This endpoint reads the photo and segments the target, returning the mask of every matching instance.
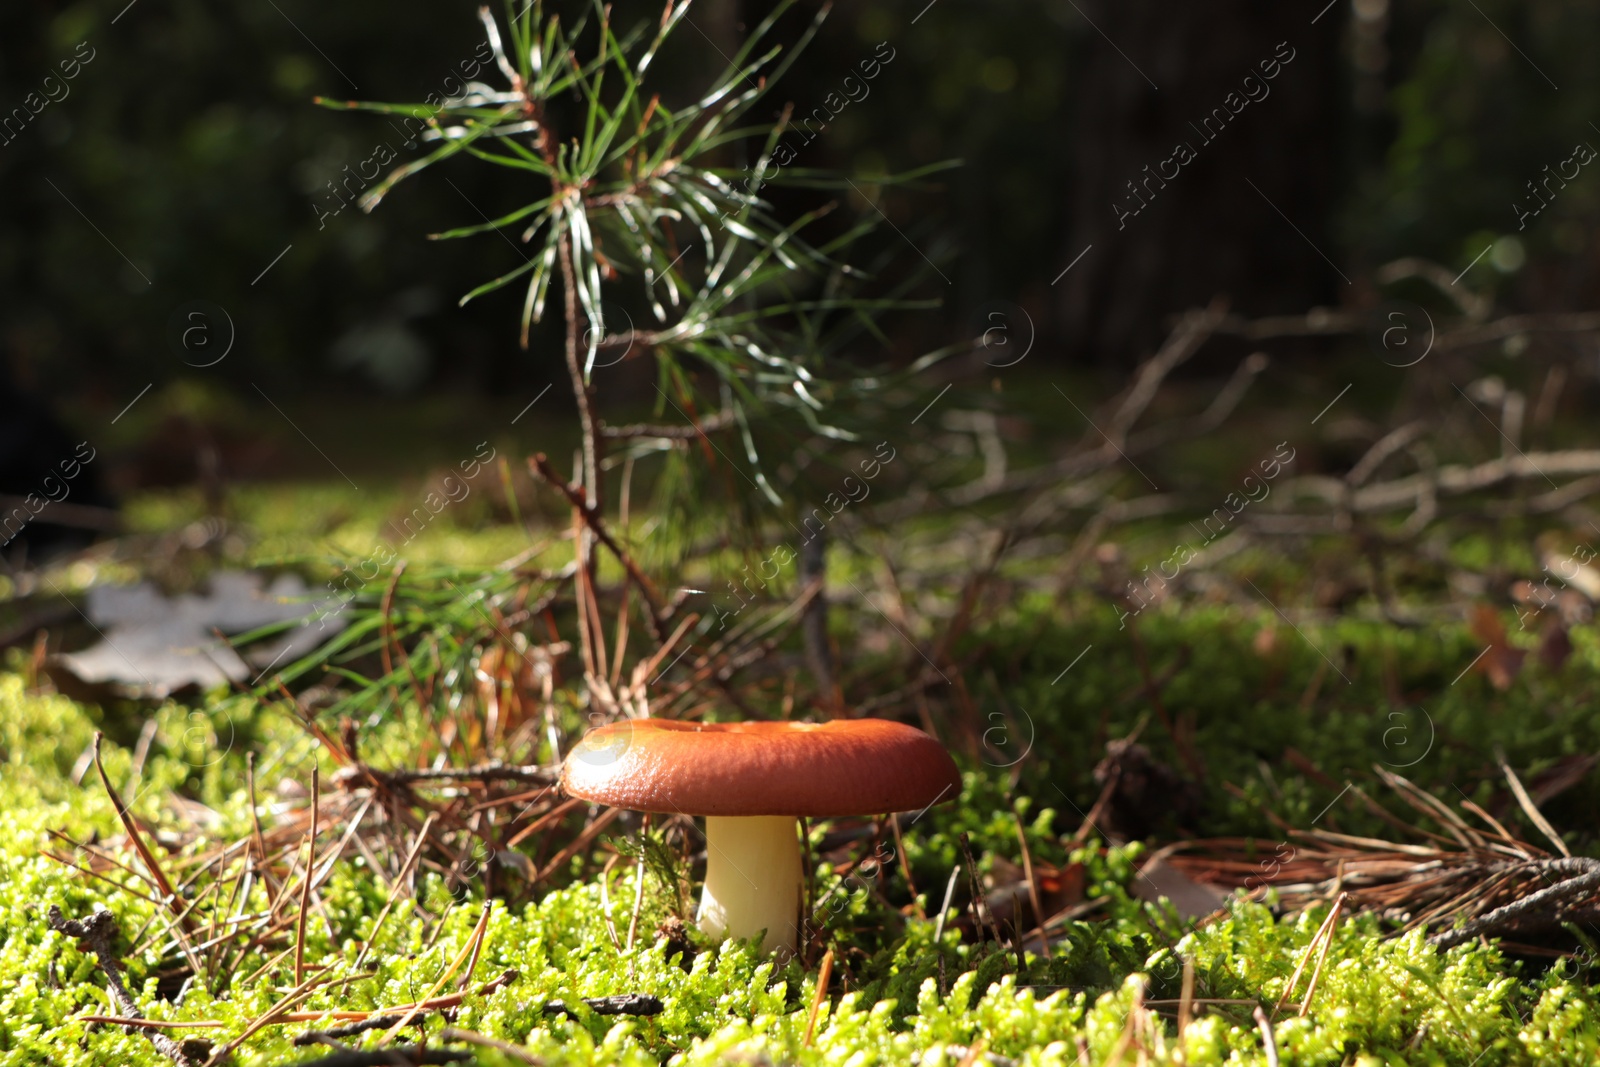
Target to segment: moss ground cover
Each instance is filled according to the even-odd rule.
[[[1372,763],[1400,766],[1425,786],[1459,787],[1488,801],[1496,745],[1529,774],[1565,755],[1594,750],[1599,723],[1587,705],[1598,653],[1586,632],[1574,631],[1575,652],[1558,671],[1531,671],[1503,695],[1474,674],[1452,685],[1474,653],[1466,628],[1408,629],[1350,619],[1287,641],[1273,613],[1199,607],[1151,613],[1141,624],[1138,649],[1105,613],[1048,611],[1023,599],[1015,612],[973,632],[977,671],[1007,664],[1006,701],[977,695],[1013,732],[969,739],[962,803],[933,808],[903,833],[905,867],[885,866],[879,893],[845,889],[821,919],[838,957],[832,988],[811,1019],[817,972],[760,958],[747,944],[677,946],[658,933],[668,896],[652,885],[631,950],[610,933],[629,924],[634,881],[627,866],[603,875],[577,858],[528,902],[491,902],[469,990],[513,969],[515,981],[464,1001],[452,1018],[422,1017],[435,1042],[446,1024],[510,1043],[548,1064],[956,1063],[978,1053],[1024,1064],[1268,1062],[1253,1007],[1264,1004],[1283,1063],[1592,1063],[1600,1043],[1586,954],[1553,963],[1516,958],[1484,943],[1437,953],[1417,933],[1393,939],[1372,916],[1338,922],[1309,1001],[1307,966],[1326,907],[1285,919],[1265,903],[1233,903],[1225,917],[1195,930],[1134,894],[1141,844],[1107,850],[1098,837],[1070,842],[1096,792],[1091,772],[1103,738],[1121,736],[1145,713],[1136,658],[1165,680],[1161,695],[1208,775],[1198,809],[1207,833],[1275,834],[1267,812],[1302,825],[1333,799],[1325,788],[1283,770],[1283,751],[1293,747],[1334,780],[1369,781]],[[214,694],[199,706],[89,706],[34,689],[16,672],[0,675],[0,1064],[149,1065],[169,1063],[144,1036],[73,1019],[109,1011],[104,980],[87,954],[44,921],[52,903],[71,916],[105,905],[120,922],[131,989],[152,1019],[220,1023],[199,1032],[219,1043],[239,1035],[295,984],[292,962],[251,953],[231,970],[174,990],[160,980],[175,953],[160,910],[131,875],[114,870],[94,880],[41,854],[71,851],[47,830],[103,841],[120,832],[112,806],[82,759],[97,729],[105,731],[104,768],[159,843],[178,795],[203,806],[205,833],[186,837],[179,852],[239,838],[251,826],[244,758],[254,751],[265,769],[260,815],[280,800],[278,781],[303,781],[316,754],[289,716],[243,697]],[[295,1010],[362,1011],[426,998],[473,935],[485,901],[422,875],[416,904],[404,900],[357,965],[389,891],[358,855],[336,864],[306,925],[304,954],[325,980]],[[1070,922],[1049,952],[1017,956],[963,926],[956,906],[936,938],[940,892],[967,835],[984,871],[1019,861],[1019,831],[1033,863],[1057,869],[1083,862],[1085,898],[1106,901],[1089,919]],[[264,1026],[233,1052],[238,1064],[286,1064],[317,1058],[290,1040],[315,1022]],[[591,1013],[580,998],[633,992],[660,997],[660,1015],[620,1019]],[[1547,806],[1582,851],[1593,787],[1580,784]],[[373,753],[403,753],[416,726],[399,706],[369,735]],[[1345,833],[1377,833],[1376,820],[1346,803],[1327,817]],[[1337,669],[1309,699],[1304,681],[1330,649]],[[1194,1007],[1178,1029],[1185,961],[1192,967]],[[1162,759],[1181,759],[1172,740],[1151,729],[1150,746]],[[1068,660],[1088,645],[1070,686],[1052,684]],[[476,1049],[482,1064],[527,1062],[491,1048]],[[818,893],[840,882],[839,871],[818,863]],[[267,906],[266,887],[256,885],[238,913]],[[572,1018],[542,1011],[552,999],[576,1006]]]
[[[331,1050],[292,1044],[295,1035],[341,1022],[316,1013],[370,1011],[461,991],[457,1007],[423,1013],[394,1039],[461,1046],[446,1027],[510,1044],[515,1052],[473,1045],[478,1063],[647,1064],[1269,1063],[1266,1032],[1285,1064],[1595,1062],[1594,928],[1572,922],[1553,956],[1478,941],[1443,953],[1371,915],[1343,915],[1319,938],[1331,901],[1291,912],[1270,892],[1197,926],[1143,892],[1138,867],[1159,846],[1192,837],[1251,837],[1265,862],[1295,826],[1390,839],[1417,814],[1385,797],[1376,770],[1399,773],[1450,803],[1476,802],[1529,841],[1540,835],[1506,794],[1499,754],[1540,794],[1540,806],[1576,855],[1595,853],[1596,776],[1562,774],[1600,749],[1600,646],[1590,625],[1564,626],[1562,655],[1544,655],[1557,611],[1543,611],[1526,631],[1500,590],[1539,573],[1541,550],[1570,550],[1583,532],[1461,523],[1385,563],[1398,612],[1352,576],[1369,564],[1344,539],[1315,540],[1302,559],[1251,548],[1134,614],[1120,591],[1185,536],[1159,523],[1118,530],[1116,551],[1074,557],[1071,539],[1045,540],[996,567],[982,609],[946,633],[993,516],[920,514],[883,524],[863,510],[830,527],[831,632],[852,697],[902,693],[889,712],[933,729],[963,768],[962,798],[902,821],[893,849],[869,819],[812,825],[811,921],[821,941],[804,967],[679,931],[680,887],[651,864],[641,886],[632,859],[661,843],[630,815],[551,863],[532,840],[522,850],[545,870],[526,892],[484,892],[487,881],[424,863],[408,896],[354,846],[328,867],[298,931],[257,948],[192,961],[146,881],[89,754],[99,730],[104,769],[163,865],[192,873],[203,858],[303,813],[314,766],[325,791],[341,788],[330,750],[349,719],[367,765],[414,768],[439,727],[432,713],[481,684],[499,624],[473,605],[482,590],[516,603],[508,556],[555,573],[574,561],[564,516],[483,485],[402,544],[407,582],[385,611],[385,583],[367,582],[349,606],[349,642],[288,682],[320,708],[318,740],[279,695],[214,693],[161,706],[67,699],[18,651],[0,674],[0,1064],[149,1065],[170,1063],[144,1035],[80,1018],[115,1012],[92,956],[47,924],[52,904],[74,917],[103,906],[116,914],[130,990],[152,1020],[212,1024],[192,1031],[245,1067],[311,1062]],[[144,493],[126,508],[137,543],[90,553],[45,575],[62,591],[152,574],[173,589],[193,588],[213,566],[296,570],[324,583],[384,542],[427,487],[416,480],[353,496],[340,485],[287,483],[230,489],[222,535],[196,549],[185,538],[210,517],[198,492]],[[642,508],[613,527],[663,583],[709,590],[724,610],[746,607],[721,589],[759,563],[733,546],[718,513],[687,522]],[[964,837],[999,916],[1028,864],[1081,910],[1016,952],[975,923]],[[1136,732],[1160,778],[1089,825],[1108,743]],[[793,698],[800,654],[792,637],[738,690],[760,715],[805,715]],[[548,765],[590,719],[558,688],[547,721],[520,738],[515,758]],[[783,609],[803,587],[793,565],[755,590],[747,618]],[[658,997],[663,1011],[643,1018],[595,1014],[582,999],[629,993]],[[1501,653],[1521,666],[1498,688],[1484,665],[1484,611],[1506,631]],[[253,880],[223,910],[242,919],[270,910],[283,886]],[[906,443],[907,460],[960,484],[982,473],[971,455],[947,469]],[[402,671],[429,665],[437,669],[439,706],[420,708]],[[411,667],[381,663],[383,618],[410,643]],[[948,684],[904,690],[934,647]],[[881,577],[886,557],[905,611],[885,626]],[[296,1020],[253,1025],[306,980]],[[91,862],[72,842],[100,843],[124,867]],[[820,949],[834,952],[827,996],[816,998]],[[382,1028],[341,1039],[368,1050],[385,1040]],[[598,580],[619,584],[621,568],[602,556]],[[24,598],[0,578],[5,613]]]

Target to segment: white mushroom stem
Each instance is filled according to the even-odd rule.
[[[752,937],[764,931],[763,951],[796,951],[802,874],[802,860],[796,818],[787,816],[706,817],[707,871],[697,920],[700,930],[712,938]]]

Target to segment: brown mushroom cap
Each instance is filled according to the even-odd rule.
[[[914,727],[878,719],[836,720],[820,724],[764,721],[712,724],[656,719],[617,721],[591,730],[567,756],[561,775],[562,788],[571,796],[639,811],[705,816],[846,816],[917,810],[960,795],[961,781],[953,760],[938,741]]]

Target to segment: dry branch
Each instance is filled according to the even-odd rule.
[[[611,535],[598,508],[589,502],[582,490],[571,485],[554,470],[544,453],[539,453],[529,459],[530,470],[540,478],[559,490],[567,498],[587,529],[608,548],[646,598],[648,606],[648,616],[656,639],[661,642],[667,635],[660,594],[632,557]]]
[[[97,958],[99,968],[106,975],[108,991],[121,1017],[129,1020],[144,1021],[144,1014],[122,981],[120,958],[112,946],[117,930],[116,918],[110,911],[95,911],[82,920],[68,920],[58,906],[51,904],[48,914],[48,924],[50,929],[82,940]],[[198,1067],[203,1051],[196,1052],[186,1043],[180,1043],[164,1035],[141,1027],[129,1026],[130,1032],[142,1029],[155,1048],[180,1067]]]
[[[1566,879],[1490,912],[1459,927],[1429,937],[1430,944],[1446,949],[1484,935],[1503,933],[1528,924],[1549,925],[1557,921],[1580,900],[1591,903],[1600,889],[1600,860],[1580,857],[1548,860],[1523,867],[1546,881],[1549,875],[1567,875]]]
[[[385,1050],[369,1051],[345,1050],[321,1059],[293,1064],[288,1067],[419,1067],[423,1065],[449,1064],[470,1061],[473,1055],[469,1050],[435,1049],[424,1049],[419,1046],[403,1046]]]
[[[1241,888],[1256,896],[1274,887],[1284,910],[1294,914],[1341,895],[1353,909],[1374,913],[1395,924],[1398,933],[1425,926],[1434,930],[1428,942],[1443,949],[1483,936],[1554,927],[1600,908],[1600,858],[1554,856],[1510,835],[1502,825],[1469,801],[1462,807],[1491,826],[1479,830],[1442,801],[1402,777],[1380,769],[1380,776],[1417,815],[1443,826],[1445,836],[1407,824],[1354,788],[1350,792],[1368,808],[1427,844],[1358,837],[1325,830],[1286,830],[1287,841],[1274,844],[1247,839],[1215,839],[1177,843],[1156,853],[1199,882]],[[1532,821],[1548,826],[1542,815]]]
[[[679,424],[662,425],[640,424],[617,426],[601,425],[601,436],[610,440],[624,440],[646,438],[673,440],[694,440],[734,424],[735,418],[733,411],[725,410],[705,418],[694,424],[683,425]]]
[[[1262,1036],[1265,1057],[1269,1067],[1279,1067],[1280,1062],[1274,1034],[1271,1022],[1262,1008],[1258,1003],[1253,1010],[1253,1017]]]
[[[1456,496],[1483,491],[1518,481],[1548,480],[1558,476],[1588,476],[1600,474],[1600,450],[1568,450],[1555,452],[1525,452],[1472,465],[1453,464],[1360,488],[1348,495],[1346,481],[1322,476],[1302,476],[1285,483],[1284,490],[1291,496],[1317,498],[1336,505],[1343,504],[1351,511],[1365,514],[1391,512],[1418,505],[1430,493],[1442,496]]]
[[[595,1014],[609,1016],[615,1015],[650,1016],[659,1014],[665,1009],[662,1001],[656,997],[648,994],[632,993],[594,998],[582,998],[582,1002]],[[563,1000],[551,1000],[540,1009],[547,1014],[563,1014],[575,1019],[579,1017]]]
[[[313,1030],[295,1036],[291,1043],[297,1047],[305,1047],[353,1036],[375,1029],[384,1029],[392,1027],[401,1021],[401,1017],[397,1015],[374,1015],[365,1019],[330,1028],[326,1030]],[[416,1025],[422,1025],[422,1020],[417,1020]]]
[[[517,766],[492,762],[471,767],[403,768],[380,770],[365,764],[359,764],[340,769],[334,776],[334,782],[343,788],[354,788],[364,781],[391,787],[407,787],[424,782],[470,782],[515,781],[538,785],[551,785],[556,779],[560,770],[536,765]]]

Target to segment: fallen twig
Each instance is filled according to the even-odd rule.
[[[1263,1039],[1265,1057],[1269,1067],[1279,1067],[1280,1062],[1271,1022],[1262,1008],[1259,1004],[1254,1008],[1253,1016]]]
[[[136,1023],[144,1021],[143,1013],[124,984],[121,975],[121,961],[111,945],[117,929],[116,917],[109,911],[95,911],[82,920],[68,920],[58,906],[52,903],[48,915],[49,929],[81,939],[97,957],[99,968],[106,975],[108,990],[122,1017]],[[196,1054],[185,1045],[150,1029],[129,1024],[129,1031],[142,1030],[157,1049],[180,1067],[197,1067]]]
[[[334,1040],[352,1036],[375,1029],[392,1027],[401,1021],[401,1016],[384,1014],[371,1016],[365,1019],[323,1030],[313,1030],[296,1035],[291,1042],[297,1047],[304,1047],[317,1044],[326,1044],[330,1038]]]
[[[101,1015],[74,1016],[72,1021],[108,1025],[118,1025],[133,1029],[182,1029],[191,1028],[200,1029],[225,1027],[225,1022],[214,1020],[180,1021]]]
[[[665,1009],[662,1001],[653,995],[633,993],[593,998],[582,998],[582,1003],[597,1015],[624,1015],[645,1017],[659,1014]],[[575,1019],[579,1016],[562,999],[548,1001],[541,1010],[546,1014],[562,1014]]]
[[[297,1046],[306,1046],[387,1027],[392,1033],[407,1023],[421,1026],[421,1013],[460,1007],[468,995],[486,996],[514,982],[519,976],[517,969],[509,969],[471,993],[464,992],[405,1005],[392,1006],[371,1012],[351,1011],[330,1011],[282,1013],[275,1020],[279,1022],[302,1022],[332,1019],[350,1020],[349,1024],[299,1034],[292,1041]]]
[[[385,1050],[371,1051],[342,1051],[321,1059],[294,1064],[292,1067],[419,1067],[423,1065],[449,1064],[472,1060],[473,1054],[467,1050],[439,1049],[424,1049],[419,1046],[404,1046]]]
[[[1600,889],[1600,860],[1582,857],[1548,860],[1530,867],[1540,873],[1561,873],[1575,875],[1549,887],[1496,909],[1459,927],[1429,937],[1429,943],[1445,950],[1485,934],[1502,932],[1546,911],[1559,912],[1562,905],[1576,898],[1590,895]]]

